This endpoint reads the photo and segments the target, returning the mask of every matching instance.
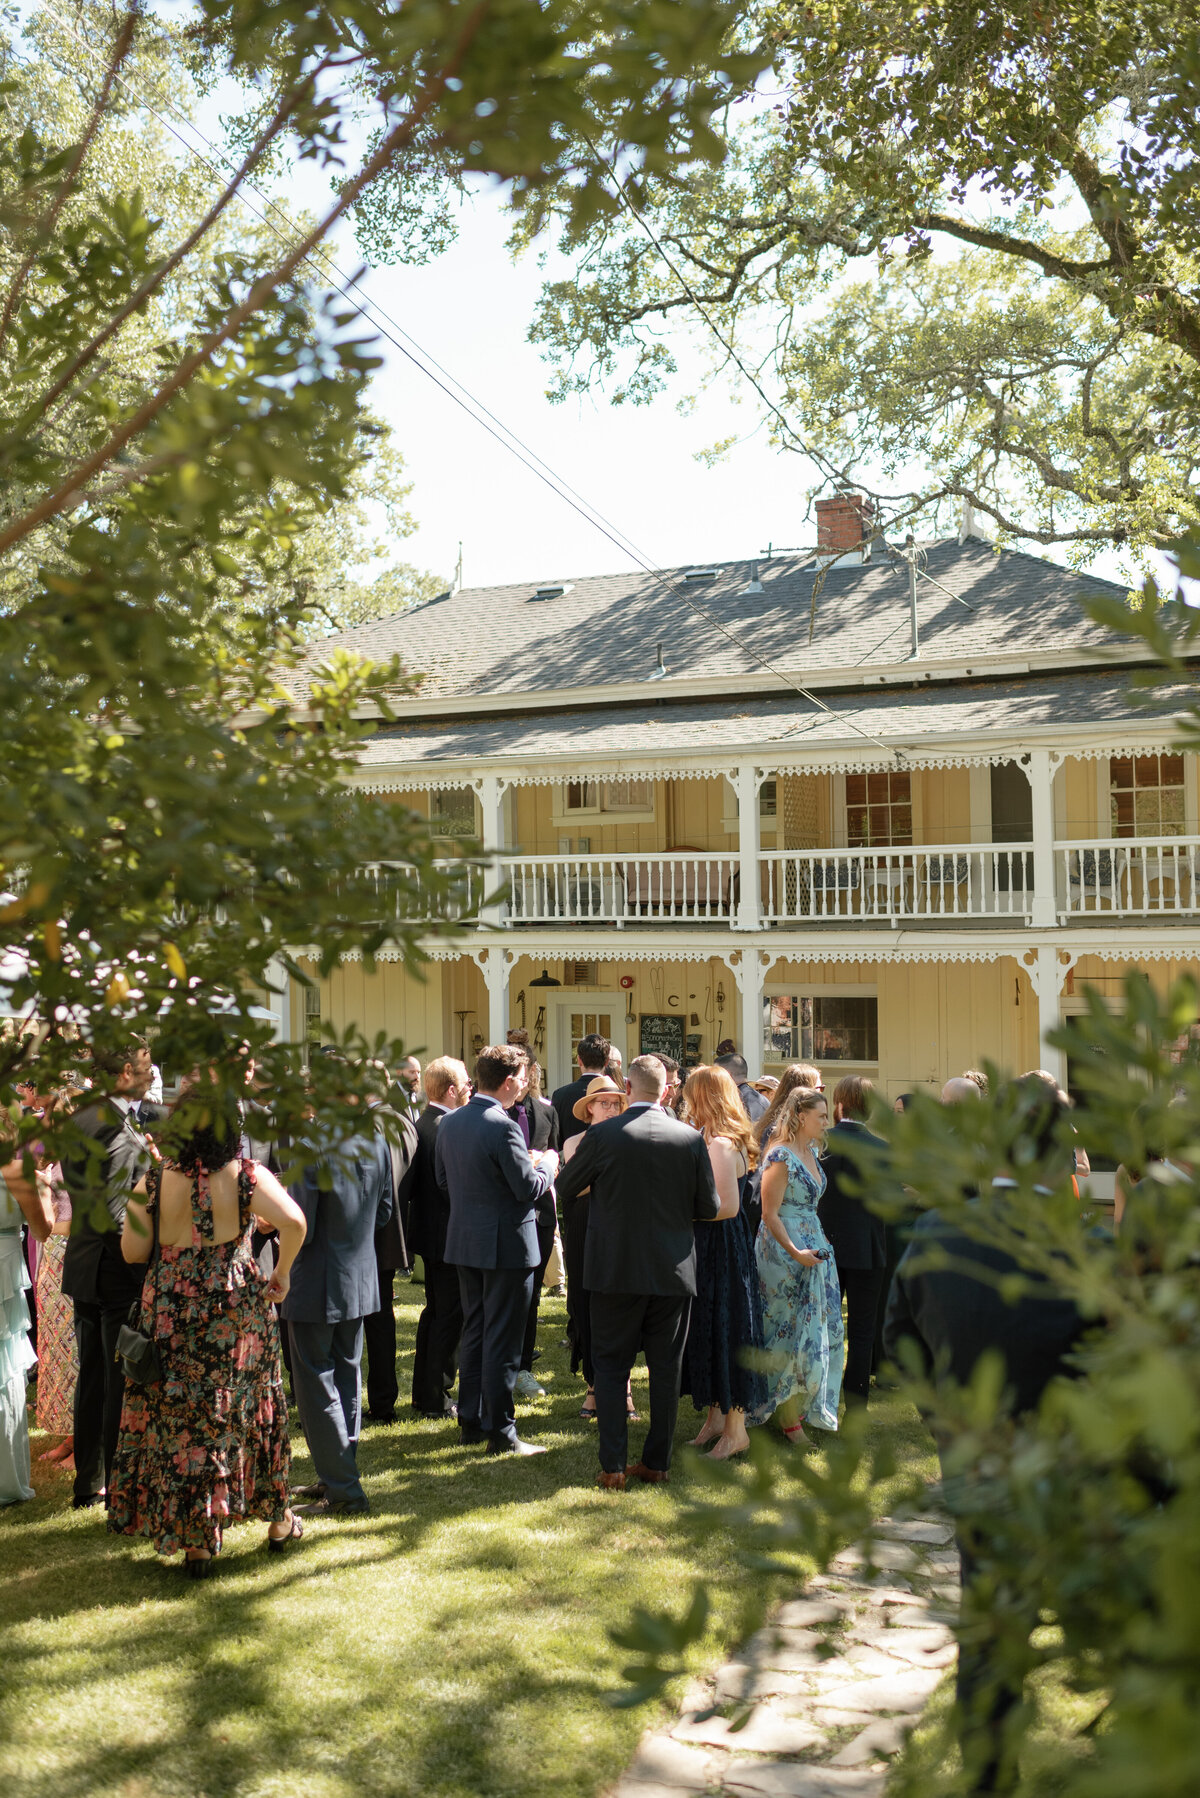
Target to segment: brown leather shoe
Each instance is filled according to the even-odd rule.
[[[626,1487],[626,1474],[621,1472],[608,1472],[603,1470],[599,1473],[597,1484],[601,1489],[624,1491]]]
[[[626,1466],[625,1479],[635,1478],[647,1484],[654,1484],[667,1483],[670,1477],[666,1470],[651,1469],[641,1461]]]

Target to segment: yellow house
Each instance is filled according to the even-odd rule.
[[[1200,893],[1200,806],[1196,757],[1175,748],[1172,717],[1184,694],[1168,687],[1148,712],[1127,702],[1128,667],[1080,608],[1081,593],[1115,589],[970,536],[900,551],[876,544],[864,560],[856,500],[820,502],[816,548],[750,563],[460,591],[346,634],[339,642],[375,655],[396,653],[426,681],[366,746],[358,779],[381,802],[411,805],[447,837],[479,836],[503,894],[451,943],[434,942],[422,981],[385,950],[373,972],[352,961],[284,1002],[295,1037],[318,1017],[396,1032],[420,1055],[471,1053],[518,1023],[529,1028],[552,1085],[569,1079],[578,1037],[600,1028],[630,1057],[646,1046],[670,1047],[681,1061],[706,1060],[730,1036],[756,1074],[810,1056],[830,1075],[866,1071],[890,1095],[941,1081],[988,1056],[1009,1068],[1070,1070],[1045,1033],[1081,1007],[1084,981],[1114,995],[1130,963],[1161,981],[1195,964]],[[372,871],[386,900],[386,869]]]

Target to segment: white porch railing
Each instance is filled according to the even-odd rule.
[[[1111,916],[1179,915],[1200,912],[1200,835],[1133,839],[1097,839],[1055,845],[1058,914],[1063,918],[1103,914]]]
[[[507,917],[510,923],[584,921],[623,923],[638,920],[707,920],[729,922],[738,898],[739,859],[677,850],[669,854],[617,856],[498,857],[496,870],[508,885]]]
[[[412,865],[403,863],[374,863],[361,865],[357,878],[370,884],[380,899],[380,918],[402,922],[427,919],[456,920],[477,913],[485,896],[486,870],[478,864],[460,861],[447,861],[434,864],[438,872],[447,877],[447,886],[432,901],[425,884],[416,879]]]
[[[1034,860],[1030,845],[922,845],[892,849],[788,850],[764,853],[760,858],[761,909],[764,923],[786,922],[800,918],[886,920],[895,923],[916,918],[1027,916],[1032,907]]]

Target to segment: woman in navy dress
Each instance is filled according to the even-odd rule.
[[[742,1199],[756,1152],[753,1132],[733,1080],[724,1068],[703,1066],[691,1071],[685,1086],[685,1117],[705,1136],[720,1204],[716,1220],[695,1226],[697,1295],[693,1302],[684,1359],[682,1390],[708,1415],[692,1445],[714,1444],[709,1458],[726,1459],[749,1447],[745,1414],[760,1410],[767,1398],[763,1373],[743,1364],[748,1350],[761,1359],[763,1324],[753,1244]]]

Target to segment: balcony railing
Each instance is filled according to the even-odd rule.
[[[737,904],[739,884],[738,858],[678,850],[672,854],[616,856],[501,857],[497,866],[508,886],[507,916],[511,923],[571,922],[694,921],[729,921]]]
[[[899,921],[924,918],[978,918],[1026,916],[1032,907],[1033,855],[1028,845],[924,845],[892,849],[787,850],[764,854],[760,859],[762,917],[767,924],[803,919],[842,919]]]
[[[456,921],[476,914],[485,900],[486,870],[477,864],[459,861],[435,862],[436,870],[446,878],[446,886],[432,898],[424,884],[415,880],[411,864],[365,863],[358,871],[358,878],[372,887],[380,899],[380,920],[403,922],[434,920]]]
[[[1055,854],[1058,909],[1060,917],[1176,915],[1193,914],[1200,910],[1200,836],[1122,839],[1100,839],[1056,845]]]

